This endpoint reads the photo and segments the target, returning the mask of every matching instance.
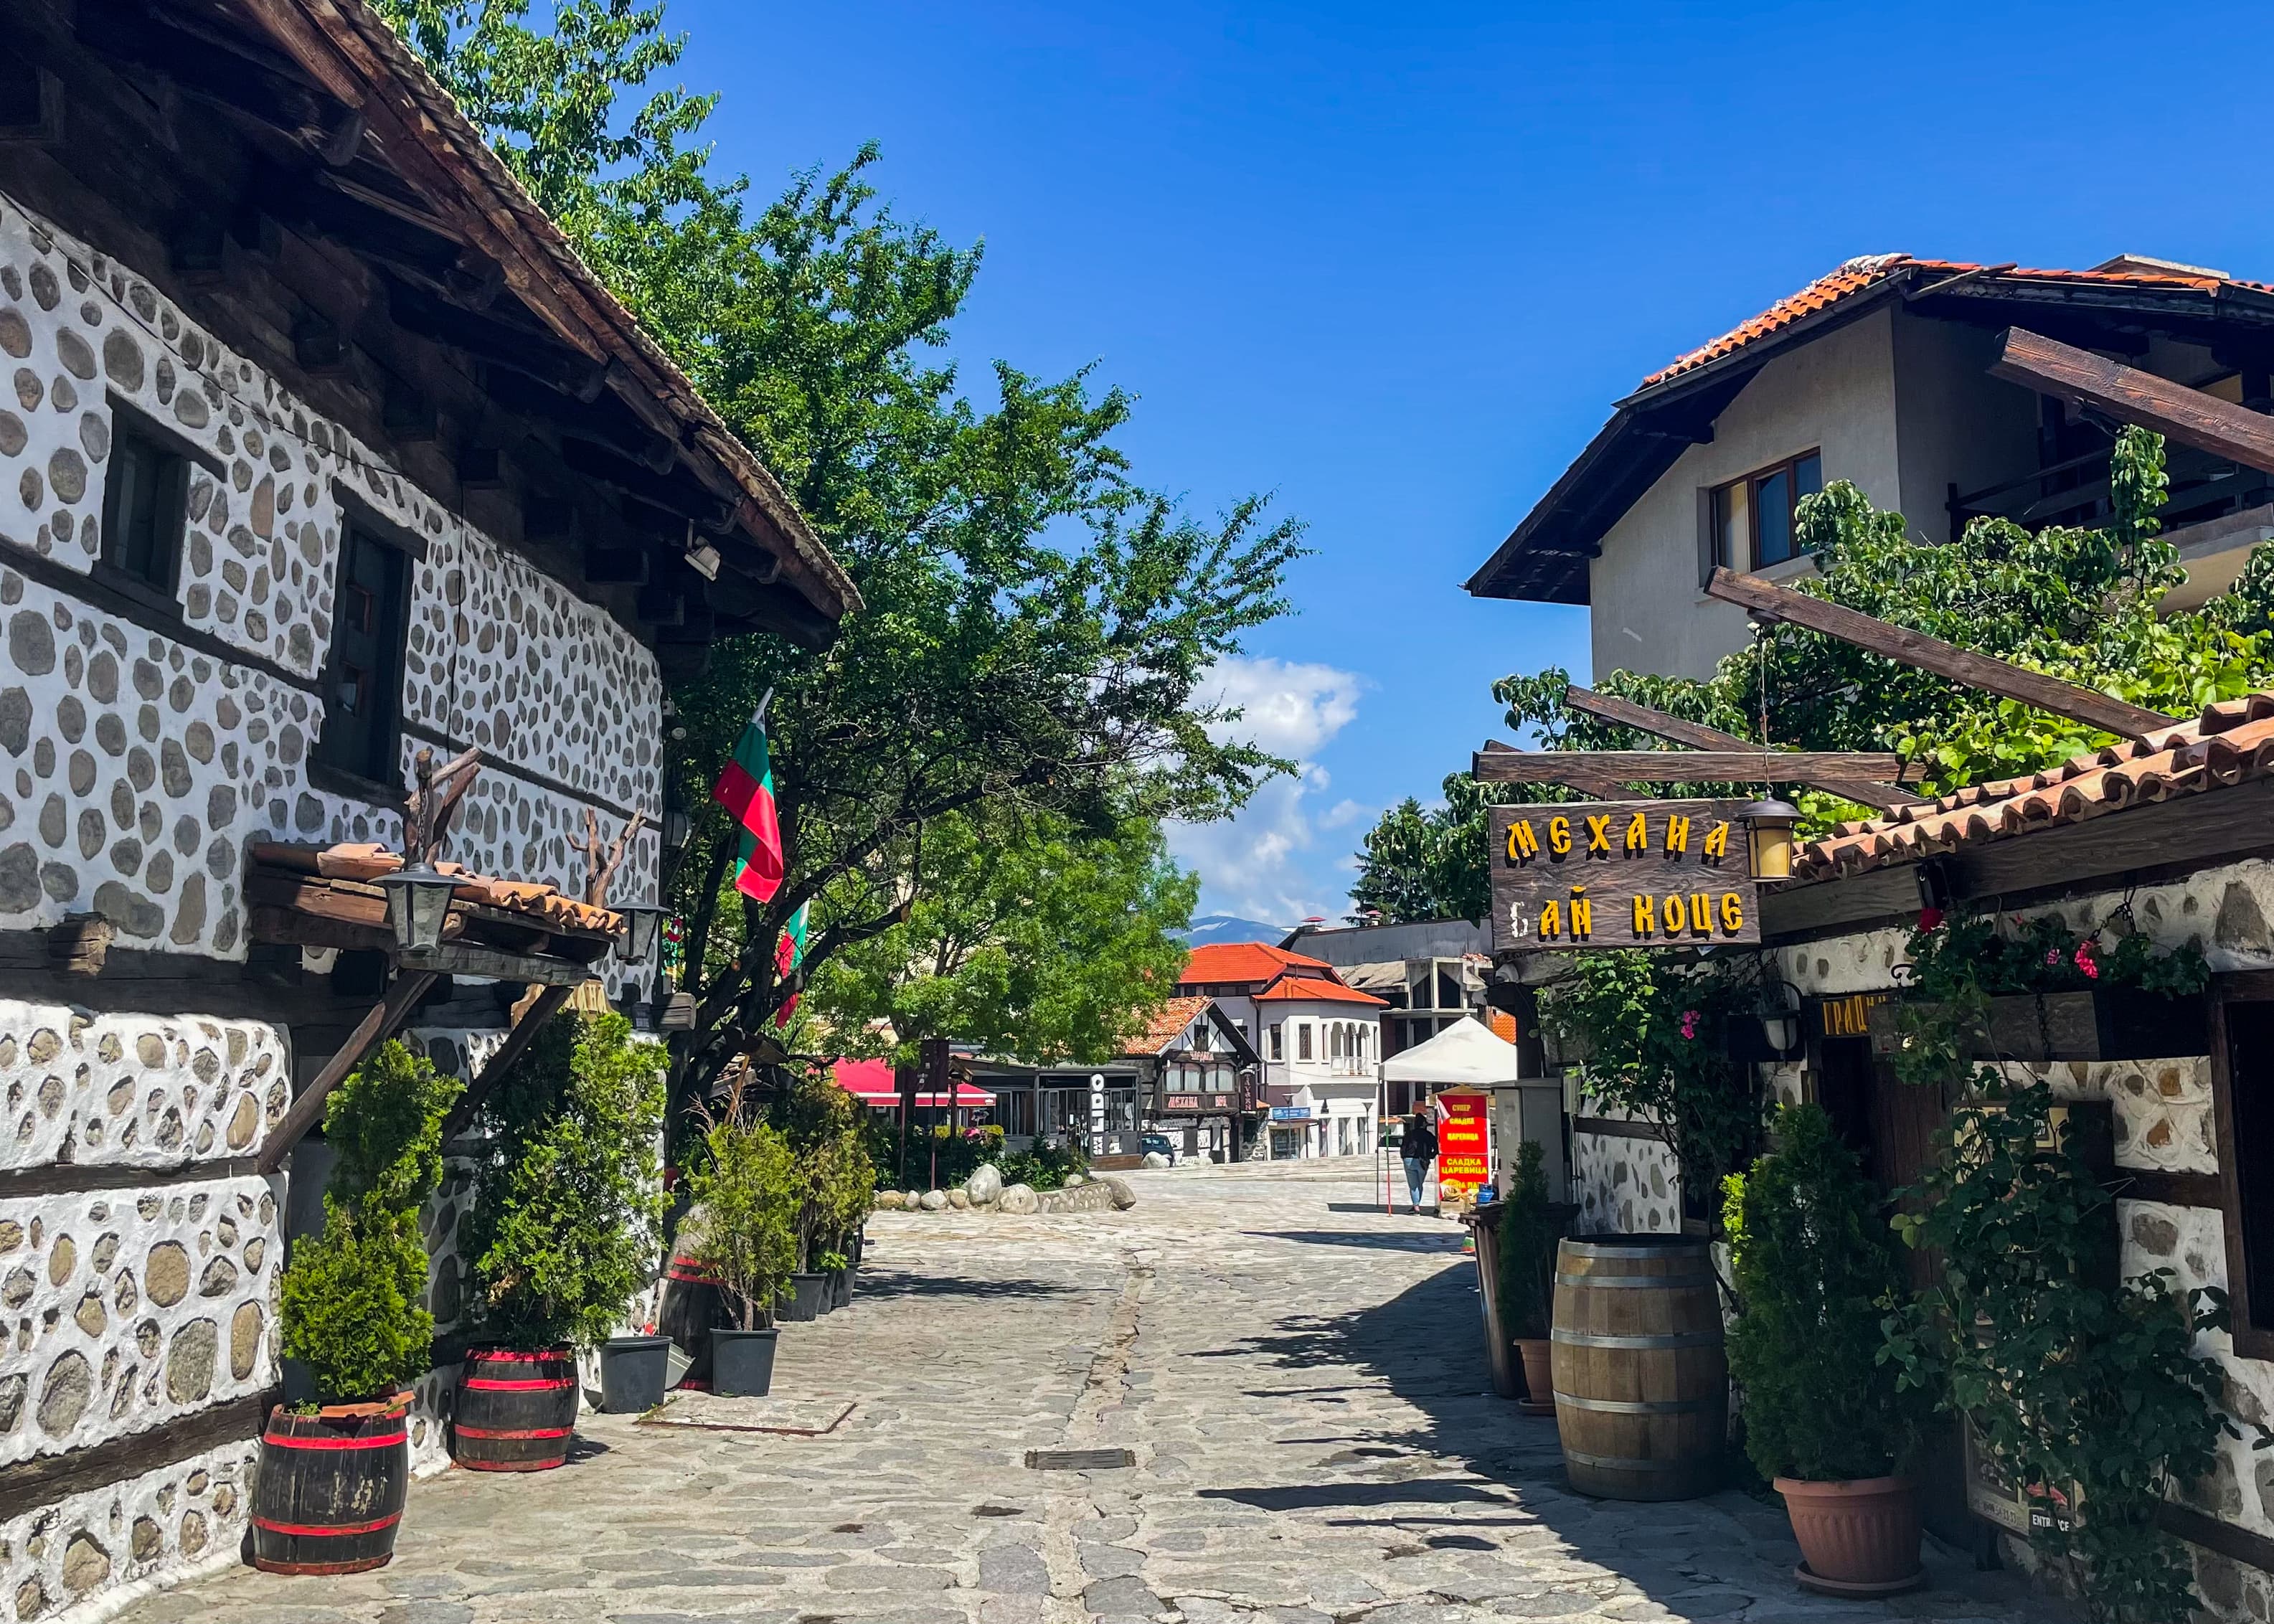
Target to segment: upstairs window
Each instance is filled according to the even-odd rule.
[[[102,527],[102,561],[114,579],[163,598],[169,609],[175,598],[186,510],[189,459],[121,410],[113,412],[114,438],[106,473]]]
[[[1268,1041],[1269,1058],[1275,1061],[1284,1060],[1284,1023],[1273,1023],[1268,1029]]]
[[[408,560],[404,553],[358,524],[348,527],[343,538],[335,602],[332,648],[323,687],[327,715],[313,754],[315,762],[367,785],[395,793],[403,645],[407,619]]]
[[[1713,490],[1709,522],[1710,564],[1740,570],[1765,568],[1796,557],[1795,517],[1799,500],[1822,491],[1821,452],[1812,450]]]
[[[1297,1025],[1297,1059],[1308,1061],[1314,1057],[1313,1051],[1312,1027],[1309,1022],[1303,1022]]]

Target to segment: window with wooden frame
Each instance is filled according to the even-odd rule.
[[[1812,449],[1712,490],[1708,515],[1708,566],[1754,571],[1796,558],[1796,519],[1798,500],[1822,491],[1821,452]]]
[[[2244,1358],[2274,1359],[2274,972],[2252,972],[2218,977],[2214,981],[2210,1041],[2220,1192],[2228,1269],[2228,1301],[2235,1352]]]
[[[104,477],[99,575],[113,585],[178,614],[176,600],[186,514],[191,458],[181,447],[136,414],[113,404],[111,447]]]
[[[1302,1060],[1309,1060],[1314,1057],[1311,1023],[1306,1021],[1297,1024],[1297,1058]]]
[[[403,680],[403,651],[408,618],[409,557],[368,526],[352,522],[344,529],[334,605],[332,643],[322,688],[326,718],[311,757],[315,763],[351,779],[350,789],[399,795],[400,695]]]
[[[1284,1037],[1283,1023],[1274,1023],[1268,1028],[1269,1046],[1269,1058],[1275,1061],[1284,1060]]]

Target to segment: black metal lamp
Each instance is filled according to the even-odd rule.
[[[400,951],[414,954],[428,954],[440,946],[456,880],[422,862],[379,877],[377,882],[387,893],[388,918]]]
[[[1745,806],[1739,814],[1749,824],[1752,875],[1757,880],[1781,881],[1790,878],[1794,845],[1791,831],[1801,815],[1797,808],[1773,795]]]
[[[623,942],[623,958],[629,963],[644,963],[653,951],[660,925],[667,912],[663,906],[651,905],[627,905],[617,909],[627,918],[627,929]]]
[[[1779,1057],[1788,1056],[1800,1047],[1802,997],[1797,989],[1788,981],[1778,980],[1763,982],[1755,1009],[1768,1046]]]
[[[661,834],[664,845],[670,850],[676,851],[685,848],[691,833],[691,818],[686,811],[669,808],[663,816]]]

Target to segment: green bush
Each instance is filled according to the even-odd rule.
[[[1883,1358],[1883,1320],[1905,1295],[1900,1252],[1877,1193],[1818,1105],[1783,1107],[1773,1120],[1771,1148],[1744,1174],[1728,1177],[1724,1214],[1739,1311],[1727,1338],[1730,1369],[1743,1389],[1747,1452],[1762,1475],[1822,1481],[1880,1477],[1899,1470],[1915,1442],[1919,1403],[1901,1386],[1899,1367]]]
[[[841,1088],[818,1073],[807,1073],[775,1094],[769,1103],[768,1117],[793,1154],[799,1202],[794,1222],[798,1268],[818,1268],[822,1253],[845,1250],[872,1207],[876,1177],[860,1104]],[[921,1154],[922,1141],[917,1137],[911,1154]]]
[[[794,1153],[785,1137],[769,1124],[747,1120],[737,1098],[710,1119],[689,1173],[690,1252],[714,1277],[741,1329],[760,1329],[772,1325],[774,1305],[784,1294],[798,1259],[797,1220],[803,1198]]]
[[[998,1158],[997,1165],[1005,1184],[1024,1184],[1039,1192],[1062,1188],[1069,1174],[1088,1174],[1087,1154],[1076,1146],[1055,1147],[1038,1143],[1027,1150],[1008,1153]]]
[[[1559,1237],[1549,1204],[1542,1148],[1537,1141],[1525,1140],[1519,1147],[1517,1172],[1502,1207],[1499,1223],[1498,1288],[1502,1328],[1511,1338],[1537,1339],[1548,1336],[1555,1265]]]
[[[325,1229],[296,1243],[281,1286],[282,1352],[305,1366],[321,1402],[352,1402],[386,1396],[423,1376],[432,1367],[433,1319],[424,1304],[429,1262],[418,1232],[418,1208],[440,1183],[441,1125],[462,1086],[398,1041],[389,1041],[340,1084],[327,1101],[324,1136],[338,1159],[324,1199]]]
[[[657,1156],[668,1054],[659,1044],[637,1041],[621,1015],[556,1016],[486,1101],[480,1116],[489,1137],[462,1247],[471,1263],[475,1314],[481,1336],[499,1345],[530,1352],[568,1344],[596,1345],[612,1335],[647,1279],[659,1248],[662,1205]]]

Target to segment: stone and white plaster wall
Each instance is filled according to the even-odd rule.
[[[1575,1230],[1581,1235],[1675,1233],[1681,1229],[1681,1184],[1678,1165],[1671,1152],[1659,1140],[1577,1132],[1572,1135],[1572,1192],[1580,1210]]]
[[[413,572],[403,715],[490,759],[448,854],[484,872],[582,891],[584,803],[514,770],[657,820],[661,811],[661,686],[654,658],[621,624],[448,511],[133,274],[0,197],[0,536],[74,572],[94,568],[110,445],[119,413],[138,413],[196,448],[177,600],[184,623],[282,669],[294,680],[212,658],[9,572],[0,574],[8,662],[0,687],[0,929],[49,926],[70,911],[101,911],[135,944],[241,958],[245,943],[237,887],[248,838],[400,841],[395,815],[309,785],[305,756],[323,726],[316,684],[328,650],[335,576],[343,529],[358,512],[422,541],[426,553]],[[651,831],[637,841],[614,889],[619,902],[655,898],[659,849]],[[604,839],[621,821],[600,812]],[[405,737],[405,769],[421,741]]]
[[[246,1527],[258,1447],[252,1440],[217,1447],[182,1462],[0,1522],[0,1595],[8,1598],[19,1621],[47,1617],[62,1605],[87,1599],[110,1587],[219,1560],[233,1560]]]

